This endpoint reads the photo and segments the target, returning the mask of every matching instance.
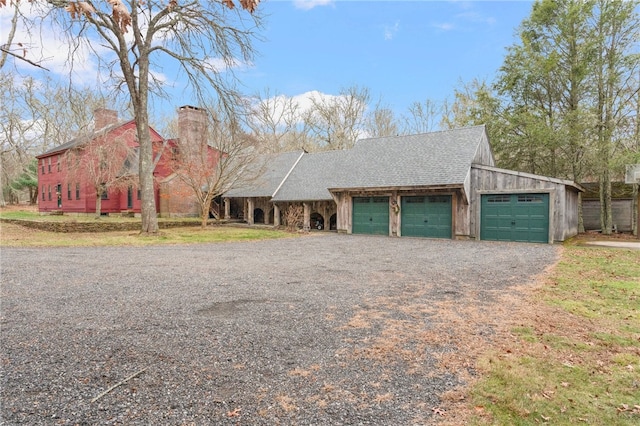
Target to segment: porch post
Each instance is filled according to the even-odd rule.
[[[255,202],[253,198],[248,198],[247,202],[248,206],[247,218],[247,222],[250,226],[254,224],[254,210]]]
[[[274,226],[278,227],[279,225],[280,227],[280,209],[278,205],[276,204],[274,204]]]
[[[230,219],[230,201],[227,197],[223,200],[224,204],[224,219]]]
[[[310,229],[310,204],[304,201],[303,206],[303,230],[305,231],[309,231]]]

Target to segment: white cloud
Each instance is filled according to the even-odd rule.
[[[392,40],[398,32],[400,28],[400,24],[397,20],[394,25],[385,25],[384,28],[384,39],[387,40]]]
[[[315,90],[292,96],[279,95],[263,100],[264,108],[255,108],[269,111],[273,121],[284,120],[290,110],[285,112],[285,106],[289,105],[290,100],[295,109],[295,115],[293,122],[301,123],[305,114],[313,108],[314,103],[330,103],[342,97],[341,95],[334,95],[323,93]],[[283,126],[284,122],[279,123]]]
[[[477,12],[471,11],[470,12],[466,12],[456,15],[456,18],[469,22],[480,23],[485,23],[491,25],[495,24],[496,20],[494,17],[487,17]]]
[[[297,9],[308,10],[312,9],[316,7],[332,5],[334,4],[334,0],[293,0],[293,4]]]
[[[254,66],[250,63],[244,62],[238,59],[233,59],[230,61],[226,61],[222,58],[207,58],[206,62],[208,66],[213,72],[220,73],[230,70],[234,70],[243,71],[248,69]]]
[[[450,31],[454,29],[455,29],[455,25],[451,23],[445,22],[441,23],[433,23],[430,25],[434,28],[444,31]]]
[[[75,47],[63,31],[55,23],[41,19],[42,11],[38,6],[29,2],[20,2],[20,12],[23,17],[18,22],[15,35],[13,39],[12,48],[17,53],[24,54],[24,58],[49,70],[52,75],[63,77],[73,76],[74,83],[80,85],[85,84],[94,85],[100,71],[96,57],[104,60],[109,57],[109,51],[99,43],[92,43],[91,47],[84,42]],[[11,26],[10,22],[13,15],[13,8],[3,6],[0,10],[0,43],[6,43]],[[18,69],[28,72],[38,71],[36,67],[24,61],[15,58],[13,62]]]

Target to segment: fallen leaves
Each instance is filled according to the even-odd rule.
[[[430,410],[436,415],[438,415],[442,417],[446,416],[446,411],[440,408],[436,407],[435,407]]]
[[[239,408],[235,408],[234,410],[227,412],[227,417],[238,417],[241,413],[241,409]]]

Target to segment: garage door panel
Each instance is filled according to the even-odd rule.
[[[353,222],[352,232],[359,234],[367,234],[388,235],[389,231],[389,201],[388,197],[353,197]]]
[[[549,222],[549,194],[542,193],[540,194],[501,194],[483,195],[481,201],[481,228],[480,237],[484,240],[535,242],[548,242]]]
[[[451,196],[447,195],[440,195],[436,196],[406,196],[401,198],[401,236],[412,236],[438,238],[451,238],[452,224],[452,219]]]

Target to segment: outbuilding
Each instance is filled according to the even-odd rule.
[[[325,228],[347,233],[387,235],[391,236],[538,242],[547,243],[564,240],[578,233],[578,193],[583,189],[574,182],[496,168],[484,125],[415,135],[362,139],[350,150],[301,154],[288,170],[277,173],[283,177],[267,201],[280,210],[290,204],[300,204],[304,207],[305,227],[311,229],[311,217],[320,218],[326,224]],[[236,189],[225,195],[229,202],[241,198],[248,204],[252,198],[252,188]],[[276,156],[274,164],[280,161]]]

